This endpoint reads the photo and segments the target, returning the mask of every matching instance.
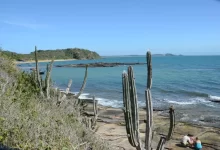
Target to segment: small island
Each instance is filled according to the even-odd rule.
[[[151,56],[184,56],[180,54],[181,55],[177,55],[169,53],[164,53],[166,54],[154,54]]]

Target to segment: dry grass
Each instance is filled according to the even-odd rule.
[[[0,110],[1,122],[1,130],[5,133],[2,135],[4,144],[11,147],[16,147],[22,149],[28,149],[32,148],[45,149],[47,148],[52,149],[61,149],[65,148],[70,149],[85,149],[89,147],[93,147],[95,149],[108,149],[104,141],[101,140],[93,135],[92,131],[87,129],[78,121],[78,117],[76,117],[76,113],[71,105],[66,106],[64,102],[62,107],[58,107],[50,101],[43,101],[39,99],[34,98],[29,100],[28,105],[23,105],[22,100],[14,102],[7,98],[3,98],[5,99],[1,99],[1,106]]]

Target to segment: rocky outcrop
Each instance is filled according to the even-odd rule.
[[[140,62],[136,63],[116,63],[118,62],[112,63],[106,63],[100,62],[98,63],[93,63],[81,64],[83,63],[79,64],[75,64],[61,65],[57,65],[54,67],[87,67],[85,66],[92,67],[112,67],[124,65],[142,65],[147,63],[138,63]]]

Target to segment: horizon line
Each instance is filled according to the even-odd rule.
[[[211,55],[207,54],[196,55],[194,54],[195,55],[188,54],[182,55],[184,54],[176,54],[178,55],[174,54],[172,55],[177,56],[220,56],[220,54],[209,54]],[[141,55],[139,54],[140,55],[129,54],[127,55],[99,55],[102,57],[108,57],[123,56],[146,56],[146,54]],[[154,55],[161,55],[162,56],[166,54],[167,53],[163,54],[151,54]]]

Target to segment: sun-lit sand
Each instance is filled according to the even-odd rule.
[[[104,139],[108,141],[113,145],[119,148],[129,150],[135,150],[135,148],[130,145],[128,141],[125,126],[124,117],[122,109],[103,106],[99,105],[99,114],[97,134],[101,136]],[[202,142],[203,146],[203,150],[215,150],[220,149],[220,129],[218,128],[199,125],[187,123],[188,122],[183,122],[177,121],[175,127],[171,140],[166,142],[165,147],[166,149],[179,150],[183,150],[187,149],[180,146],[180,142],[183,136],[189,133],[200,138]],[[154,120],[153,118],[154,126],[154,136],[152,146],[155,150],[159,141],[161,135],[168,135],[169,126],[168,109],[163,111],[154,111]],[[144,121],[146,118],[146,112],[143,108],[139,110],[140,136],[143,142],[145,138],[145,129],[146,125]],[[90,102],[86,109],[86,112],[91,115],[93,114],[93,109],[92,102]],[[177,114],[179,110],[175,110]]]

